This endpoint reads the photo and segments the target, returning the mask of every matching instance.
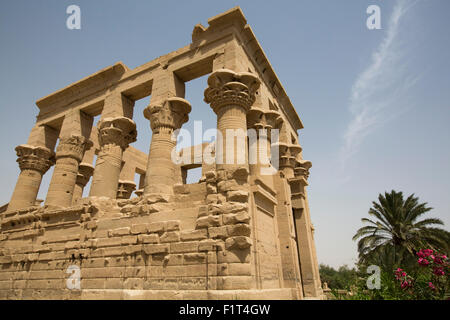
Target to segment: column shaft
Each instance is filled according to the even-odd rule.
[[[144,194],[155,193],[161,192],[162,193],[171,193],[173,187],[176,167],[171,158],[171,153],[177,142],[171,140],[172,133],[162,129],[159,133],[154,133],[152,137],[148,160],[148,167],[146,172]]]
[[[248,166],[248,152],[246,131],[247,127],[246,120],[246,109],[238,105],[228,105],[219,109],[217,113],[217,129],[220,131],[222,139],[222,143],[218,142],[216,145],[216,164],[218,170],[223,169],[232,170],[238,168],[236,167]],[[229,134],[226,133],[228,129]],[[229,141],[231,139],[234,141]]]
[[[295,209],[295,221],[298,239],[297,242],[301,267],[302,281],[306,297],[314,297],[319,295],[318,290],[320,286],[318,283],[318,277],[316,273],[315,266],[316,263],[313,251],[313,244],[311,226],[308,220],[307,211],[305,207],[301,210]]]
[[[56,152],[56,162],[55,167],[48,191],[45,204],[51,206],[64,207],[68,207],[72,205],[73,194],[77,178],[80,163],[83,157],[85,150],[88,145],[88,140],[83,136],[73,135],[69,137],[61,139]]]
[[[66,207],[70,206],[72,203],[72,199],[77,176],[78,172],[78,160],[71,158],[67,157],[63,157],[56,160],[55,168],[53,174],[52,179],[48,191],[46,201],[46,205],[52,205]]]
[[[16,186],[8,206],[8,211],[16,210],[32,206],[34,206],[40,186],[43,174],[48,170],[53,163],[50,159],[53,155],[49,149],[42,147],[36,147],[29,145],[21,145],[16,148],[18,159],[17,161],[21,170]]]
[[[255,101],[255,92],[259,89],[260,82],[258,78],[252,74],[247,72],[241,72],[237,73],[231,70],[223,69],[219,69],[211,74],[208,79],[208,88],[204,91],[205,102],[209,103],[217,116],[217,129],[220,134],[217,138],[216,145],[216,166],[217,170],[232,170],[243,166],[248,167],[248,153],[246,133],[247,127],[247,121],[246,117],[247,113]],[[230,143],[227,147],[227,140],[232,137],[227,136],[227,130],[232,130],[238,138],[234,138],[233,148]],[[237,146],[238,139],[243,139],[243,145]]]
[[[135,122],[130,119],[125,117],[117,117],[115,118],[106,118],[98,124],[100,150],[96,161],[91,188],[89,196],[106,197],[116,200],[119,180],[122,162],[123,151],[127,148],[129,144],[136,141],[137,134]]]
[[[12,198],[8,206],[8,210],[12,210],[24,208],[34,206],[40,186],[42,178],[42,173],[36,170],[30,169],[23,169],[20,174],[13,193]]]
[[[175,150],[176,144],[176,138],[173,134],[174,130],[181,128],[182,124],[188,121],[188,115],[191,110],[189,102],[182,98],[176,97],[166,99],[162,104],[152,104],[144,110],[144,116],[150,120],[151,128],[153,132],[148,159],[144,190],[144,195],[155,193],[173,194],[173,186],[179,174],[175,171],[180,169],[172,158],[172,154]]]
[[[82,197],[84,189],[84,186],[78,183],[77,182],[74,188],[72,202],[74,205],[79,199],[83,198]]]
[[[92,165],[89,163],[84,162],[79,165],[79,169],[77,177],[76,183],[73,194],[72,203],[75,204],[78,200],[82,198],[83,194],[84,188],[88,182],[93,173],[94,169]]]
[[[107,146],[102,146],[97,158],[92,184],[90,192],[90,196],[104,196],[112,199],[116,199],[119,178],[122,162],[123,149],[117,145],[109,145]]]

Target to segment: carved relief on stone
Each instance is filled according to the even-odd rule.
[[[109,145],[115,145],[120,146],[124,151],[128,146],[129,144],[135,142],[137,137],[136,125],[134,121],[128,118],[124,117],[117,117],[113,118],[106,118],[98,124],[99,139],[99,143],[101,147]]]
[[[82,163],[79,165],[79,169],[76,182],[77,184],[82,186],[85,187],[88,182],[94,171],[94,167],[90,164],[86,163]]]
[[[23,144],[25,145],[20,145],[15,148],[18,157],[17,161],[21,170],[27,169],[39,171],[43,174],[54,164],[54,153],[47,148],[43,147],[39,147]]]
[[[80,162],[82,160],[85,150],[89,149],[94,144],[89,140],[82,136],[73,135],[66,138],[61,138],[61,139],[56,150],[56,159],[64,157],[70,157],[75,159]]]
[[[260,81],[254,74],[247,72],[236,72],[226,69],[220,69],[211,74],[208,79],[208,87],[204,93],[204,101],[212,106],[213,111],[217,114],[218,110],[224,106],[238,105],[248,111],[255,101],[255,94],[260,85]]]
[[[182,125],[187,122],[189,118],[188,114],[189,114],[191,110],[191,106],[189,102],[182,98],[176,97],[172,97],[165,100],[162,104],[158,104],[150,105],[144,110],[144,115],[150,122],[151,128],[154,133],[158,133],[160,130],[160,128],[166,128],[174,130],[181,128]]]

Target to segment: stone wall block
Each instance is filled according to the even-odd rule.
[[[172,242],[176,242],[180,241],[180,233],[176,231],[166,231],[168,232],[164,232],[160,237],[160,242],[163,243]]]
[[[237,223],[239,224],[229,225],[227,226],[227,230],[229,235],[232,236],[250,236],[251,232],[251,230],[250,225],[242,223]]]
[[[145,234],[142,234],[138,235],[138,240],[139,242],[144,244],[153,243],[159,243],[159,235],[157,234],[151,234],[147,235]]]
[[[130,228],[128,227],[122,227],[124,228],[120,228],[108,230],[108,237],[114,237],[118,236],[129,235],[130,233]]]
[[[167,244],[148,244],[143,246],[143,249],[146,254],[150,255],[162,253],[168,253],[169,251],[169,245]]]
[[[185,242],[171,243],[170,246],[170,252],[173,253],[181,253],[194,252],[198,252],[198,248],[199,242],[197,241],[193,241],[189,242]]]
[[[235,236],[229,238],[225,241],[225,245],[226,249],[230,250],[231,249],[244,249],[249,248],[253,244],[251,238],[244,236]]]
[[[206,239],[208,236],[207,230],[205,229],[198,229],[200,230],[185,231],[181,231],[180,235],[181,241],[185,241],[200,240]]]

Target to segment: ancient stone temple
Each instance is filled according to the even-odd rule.
[[[39,113],[27,141],[16,147],[20,173],[9,204],[1,208],[0,259],[0,299],[319,299],[323,298],[306,189],[311,162],[303,159],[297,131],[303,128],[301,121],[241,10],[237,7],[208,20],[208,28],[199,24],[194,27],[191,44],[130,70],[124,63],[116,63],[37,101]],[[203,97],[217,116],[217,130],[228,140],[227,129],[242,130],[257,129],[256,143],[247,141],[238,152],[224,141],[181,149],[178,155],[191,154],[190,161],[179,163],[172,160],[177,141],[173,136],[188,120],[193,107],[185,98],[185,83],[209,74]],[[131,146],[139,137],[133,117],[147,117],[152,136],[148,155]],[[45,201],[36,200],[42,177],[54,165],[54,169]],[[192,168],[202,168],[202,176],[198,183],[186,184],[186,171]],[[150,102],[143,115],[133,113],[135,101],[146,98]],[[274,169],[272,151],[276,147],[279,166],[273,174],[261,174],[264,169]],[[216,161],[208,162],[195,155],[209,149]],[[249,160],[256,149],[257,159],[270,158],[269,162]],[[271,130],[279,132],[277,141],[272,141]],[[137,184],[136,173],[141,177]]]

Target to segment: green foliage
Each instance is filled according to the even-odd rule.
[[[357,276],[357,271],[353,268],[352,270],[346,265],[339,267],[337,271],[335,268],[320,263],[319,268],[320,277],[322,282],[326,282],[331,289],[349,290],[351,285],[355,283]]]
[[[450,266],[447,257],[429,249],[427,250],[420,250],[415,261],[415,266],[407,272],[399,267],[395,270],[381,269],[380,278],[380,288],[368,290],[366,281],[370,275],[365,273],[365,266],[358,269],[358,276],[351,287],[351,291],[345,294],[339,293],[337,289],[332,289],[332,293],[336,299],[343,300],[442,300],[450,298],[450,277],[449,279]]]
[[[369,215],[375,218],[374,220],[363,217],[362,221],[369,224],[359,229],[352,239],[358,241],[359,262],[363,265],[375,264],[391,269],[395,266],[407,264],[413,266],[412,259],[413,261],[417,248],[426,247],[448,253],[450,240],[450,233],[443,229],[433,227],[433,225],[443,225],[442,221],[436,218],[418,219],[433,208],[427,207],[427,203],[419,203],[419,199],[412,194],[404,201],[402,192],[391,191],[391,193],[379,194],[378,202],[372,202],[373,206],[369,210]]]

